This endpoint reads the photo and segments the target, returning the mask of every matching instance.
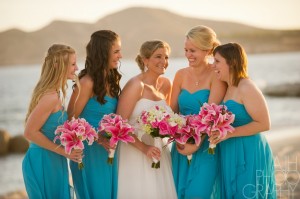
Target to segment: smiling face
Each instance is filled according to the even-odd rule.
[[[207,62],[206,57],[208,55],[208,51],[204,50],[202,50],[196,46],[195,45],[190,39],[186,38],[185,42],[185,46],[184,51],[185,49],[185,55],[189,62],[189,66],[193,67],[197,67]]]
[[[230,68],[229,65],[227,63],[225,58],[223,57],[217,52],[214,57],[215,59],[214,64],[211,66],[214,68],[216,75],[217,73],[217,78],[228,83],[229,79],[229,74],[230,76],[229,69]]]
[[[74,53],[69,55],[68,70],[67,75],[67,79],[71,79],[74,80],[76,76],[75,72],[79,69],[78,68],[76,61],[76,54]]]
[[[121,43],[120,39],[117,39],[113,44],[110,51],[109,62],[109,68],[113,69],[117,69],[119,64],[119,60],[122,58],[121,49]]]
[[[150,58],[144,60],[145,64],[148,68],[148,70],[158,74],[160,75],[165,73],[166,68],[168,67],[169,55],[169,50],[166,48],[158,48],[150,57]]]

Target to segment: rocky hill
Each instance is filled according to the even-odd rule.
[[[0,66],[8,66],[20,64],[34,64],[41,63],[47,48],[53,43],[57,43],[62,42],[70,45],[76,49],[79,60],[84,60],[85,52],[85,47],[91,34],[95,31],[101,29],[111,29],[118,33],[122,39],[122,48],[123,58],[134,58],[142,42],[146,40],[155,39],[162,39],[166,41],[171,45],[172,51],[171,57],[184,57],[183,46],[184,36],[187,30],[194,26],[201,24],[206,25],[214,29],[222,43],[233,41],[241,43],[245,48],[248,53],[264,53],[288,51],[300,51],[300,30],[293,30],[287,31],[263,29],[237,23],[185,17],[160,9],[137,7],[133,7],[115,13],[102,18],[94,24],[62,21],[54,21],[48,25],[41,29],[33,32],[26,32],[15,29],[8,30],[0,33]]]

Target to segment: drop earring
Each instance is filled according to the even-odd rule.
[[[145,73],[148,69],[148,66],[146,65],[145,64],[144,71]]]
[[[214,62],[214,57],[211,55],[210,54],[207,58],[207,60],[209,64],[213,64]]]

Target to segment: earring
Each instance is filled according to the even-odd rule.
[[[207,58],[207,60],[209,64],[213,64],[214,62],[215,61],[213,56],[211,55],[210,54]]]
[[[148,66],[146,64],[144,67],[144,71],[145,73],[148,69]]]

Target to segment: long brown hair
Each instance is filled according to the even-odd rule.
[[[79,74],[79,79],[87,74],[92,78],[93,84],[93,91],[96,96],[98,101],[102,104],[106,102],[104,98],[107,93],[107,86],[109,86],[109,92],[110,96],[114,97],[118,97],[121,91],[120,84],[121,75],[117,69],[110,69],[109,64],[110,52],[115,41],[119,40],[120,38],[116,33],[110,30],[101,30],[94,32],[91,36],[90,40],[86,47],[86,56],[85,67]]]
[[[25,123],[26,122],[30,114],[36,106],[43,95],[47,92],[54,90],[62,92],[62,98],[63,104],[66,96],[67,82],[67,75],[70,55],[75,53],[75,50],[69,46],[61,44],[53,44],[48,50],[47,54],[44,60],[42,67],[40,78],[38,82],[33,91],[27,114],[25,119]]]

